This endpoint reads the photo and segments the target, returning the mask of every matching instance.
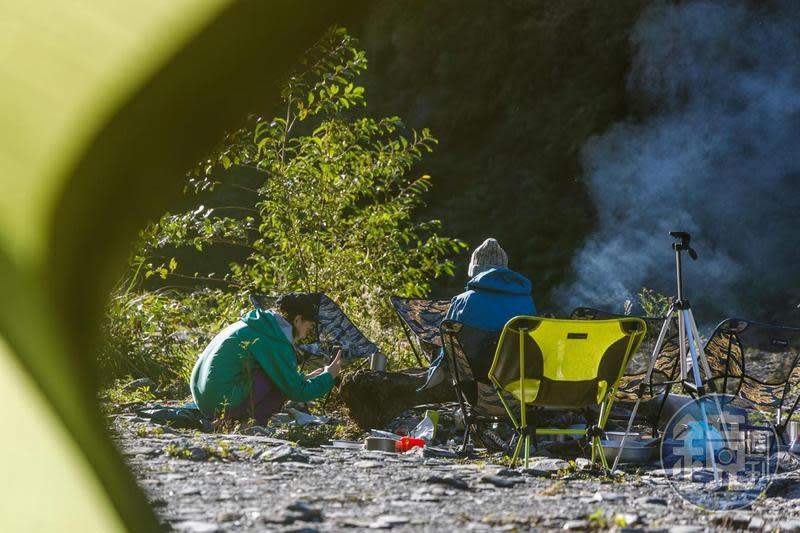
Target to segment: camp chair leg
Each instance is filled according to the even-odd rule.
[[[530,433],[526,433],[525,440],[524,460],[524,464],[526,469],[529,468],[530,450],[530,446],[531,438]]]
[[[595,463],[595,456],[599,455],[600,460],[600,464],[602,465],[604,472],[608,473],[609,469],[607,461],[600,438],[601,437],[594,437],[592,445],[592,462]]]
[[[516,465],[517,460],[519,456],[520,448],[524,440],[522,434],[519,432],[517,441],[514,452],[512,456],[511,466],[513,469]]]
[[[465,423],[465,431],[462,443],[461,449],[461,453],[465,453],[466,451],[467,445],[469,441],[470,431],[470,425],[469,423]]]

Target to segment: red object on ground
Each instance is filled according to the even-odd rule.
[[[395,451],[399,453],[404,453],[415,447],[425,447],[425,440],[420,438],[404,437],[395,442]]]

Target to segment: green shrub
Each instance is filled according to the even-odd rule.
[[[219,148],[187,175],[187,192],[199,203],[204,194],[221,195],[226,187],[242,187],[224,179],[233,165],[257,168],[261,179],[240,204],[209,208],[199,204],[181,213],[167,214],[141,233],[141,246],[132,260],[131,276],[112,297],[106,331],[108,341],[100,360],[105,376],[144,375],[171,382],[185,381],[195,357],[212,336],[241,313],[247,292],[254,290],[274,294],[294,291],[323,292],[331,296],[367,335],[379,344],[395,365],[410,361],[410,353],[389,303],[389,295],[426,296],[432,279],[453,274],[451,255],[466,248],[462,241],[438,235],[439,220],[418,221],[413,218],[431,184],[430,176],[416,174],[413,169],[437,142],[427,129],[407,131],[399,117],[371,118],[356,111],[366,106],[364,89],[355,83],[367,66],[365,54],[342,28],[331,28],[304,58],[295,73],[286,81],[282,94],[286,114],[270,119],[252,117],[246,126],[226,136]],[[222,274],[196,271],[178,262],[175,252],[187,249],[203,252],[220,245],[247,251],[242,260],[233,260]],[[194,280],[194,287],[150,292],[141,290],[143,280]]]

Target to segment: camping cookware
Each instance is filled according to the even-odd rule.
[[[365,439],[364,445],[365,449],[370,450],[389,452],[396,452],[396,440],[394,439],[379,437],[369,437]]]

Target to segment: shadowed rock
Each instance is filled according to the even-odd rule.
[[[424,370],[418,369],[407,369],[399,372],[379,372],[368,370],[360,370],[344,378],[341,385],[341,396],[355,422],[363,429],[379,428],[407,409],[420,404],[448,402],[456,400],[456,394],[448,380],[428,390],[416,392],[425,382]]]

